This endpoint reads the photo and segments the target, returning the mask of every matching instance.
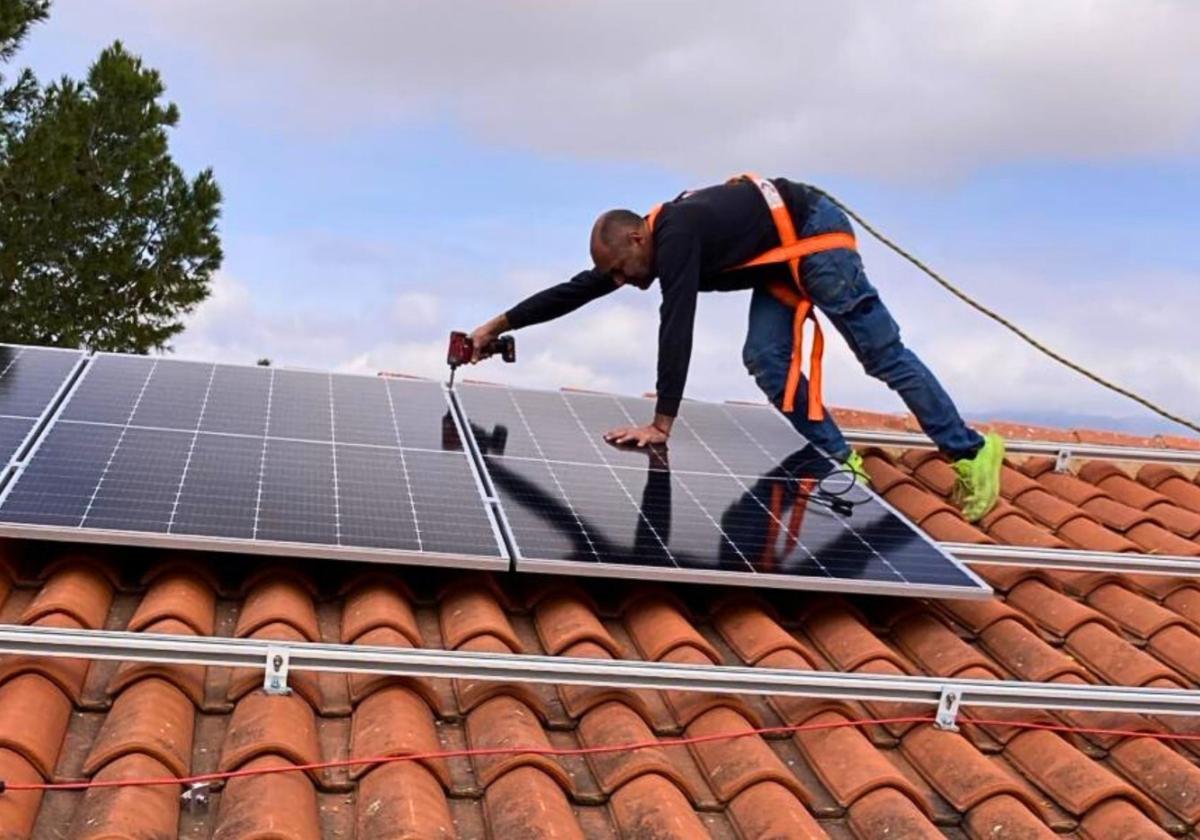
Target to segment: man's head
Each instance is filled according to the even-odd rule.
[[[641,216],[629,210],[618,209],[607,211],[599,216],[592,230],[590,247],[593,260],[597,270],[610,275],[618,285],[630,284],[645,291],[654,279],[653,262],[653,240],[648,226]]]

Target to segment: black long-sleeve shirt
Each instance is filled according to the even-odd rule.
[[[726,271],[780,244],[775,224],[758,188],[745,180],[686,193],[663,206],[653,230],[655,276],[659,279],[662,294],[658,348],[657,413],[675,417],[684,392],[691,355],[698,292],[747,290],[788,274],[785,265],[771,265],[733,271]],[[592,269],[523,300],[506,313],[510,327],[517,329],[559,317],[619,288],[609,275]],[[797,232],[803,227],[816,194],[804,186],[784,179],[772,179],[790,210]]]

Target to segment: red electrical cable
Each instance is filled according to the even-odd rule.
[[[844,720],[817,723],[753,728],[744,731],[672,738],[603,746],[570,748],[542,747],[505,747],[449,750],[336,760],[270,767],[258,767],[181,777],[87,780],[50,783],[13,783],[0,787],[0,791],[84,790],[98,788],[177,785],[200,785],[246,777],[367,765],[383,765],[397,762],[506,755],[537,755],[553,757],[572,757],[674,746],[685,746],[724,740],[733,740],[754,735],[792,734],[800,732],[878,725],[935,722],[932,716],[908,716],[903,717]],[[959,725],[984,726],[1006,726],[1071,734],[1090,734],[1145,738],[1169,741],[1200,741],[1200,734],[1186,734],[1085,727],[1024,721],[962,718],[957,721]]]

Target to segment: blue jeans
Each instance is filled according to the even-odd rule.
[[[984,443],[981,436],[965,424],[949,396],[926,366],[901,341],[899,328],[866,276],[858,252],[846,248],[812,254],[802,261],[802,275],[810,298],[847,342],[867,374],[882,381],[899,394],[928,436],[952,459],[972,457]],[[753,293],[749,314],[749,328],[743,351],[744,364],[768,399],[781,408],[793,347],[794,309],[778,301],[766,288],[756,288]],[[802,378],[796,396],[794,412],[784,415],[803,436],[837,460],[845,460],[851,449],[827,410],[823,421],[813,422],[807,418],[808,379]],[[851,232],[851,226],[845,214],[825,198],[819,199],[799,235],[803,237],[830,232]]]

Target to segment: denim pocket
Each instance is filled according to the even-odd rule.
[[[832,251],[820,252],[807,257],[802,264],[802,277],[808,294],[819,309],[830,315],[840,315],[848,312],[868,297],[876,294],[866,276],[857,252],[846,249],[837,249]]]

